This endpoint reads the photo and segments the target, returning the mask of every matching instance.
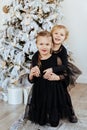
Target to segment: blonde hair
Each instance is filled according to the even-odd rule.
[[[42,36],[45,37],[50,37],[52,40],[52,37],[51,32],[44,30],[46,31],[39,31],[41,32],[37,33],[36,40],[36,44],[37,42],[38,37]],[[38,63],[37,63],[40,68],[41,65],[41,57],[39,53],[38,56]],[[52,50],[50,50],[51,52],[52,54]]]
[[[64,29],[65,31],[65,40],[68,38],[69,32],[67,28],[63,25],[56,25],[52,28],[51,33],[53,36],[53,32],[58,29]]]

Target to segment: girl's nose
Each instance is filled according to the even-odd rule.
[[[46,48],[46,45],[43,45],[43,48]]]

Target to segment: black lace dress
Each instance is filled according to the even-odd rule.
[[[33,82],[32,91],[30,95],[29,96],[25,111],[24,119],[28,119],[35,123],[37,123],[41,125],[45,125],[46,123],[50,123],[52,127],[53,126],[57,126],[61,118],[70,118],[68,117],[72,116],[73,112],[71,100],[68,92],[66,88],[66,84],[64,87],[64,82],[63,84],[62,80],[58,81],[50,81],[46,79],[43,78],[43,71],[48,68],[54,68],[56,72],[55,66],[56,67],[58,63],[57,64],[57,59],[56,55],[52,55],[51,57],[45,60],[41,60],[41,65],[40,69],[41,73],[40,77],[36,78],[37,77],[34,77]],[[37,52],[36,57],[35,56],[33,61],[32,59],[32,65],[34,66],[36,65],[37,57],[38,53]],[[60,74],[61,71],[59,71],[57,70],[56,74]]]

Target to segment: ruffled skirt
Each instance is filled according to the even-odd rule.
[[[50,123],[52,127],[53,126],[57,126],[59,122],[60,119],[63,118],[68,118],[74,114],[73,108],[72,105],[70,96],[66,88],[63,86],[61,81],[48,81],[44,79],[39,79],[32,87],[32,89],[29,95],[29,96],[25,111],[24,119],[28,119],[35,123],[37,123],[41,125],[45,125],[46,123]]]

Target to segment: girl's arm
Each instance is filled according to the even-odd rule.
[[[45,70],[44,71],[45,75],[44,73],[44,78],[50,80],[61,80],[65,79],[65,76],[63,72],[61,73],[59,73],[53,72],[52,68],[49,68]],[[55,67],[55,68],[59,66],[60,65],[61,67],[62,63],[62,62],[60,58],[59,57],[57,58],[58,66]]]
[[[55,66],[51,68],[46,69],[44,72],[50,73],[54,72],[52,73],[59,73],[64,71],[67,70],[68,62],[67,52],[65,48],[63,48],[60,53],[61,54],[57,53],[59,54],[55,54],[57,58],[57,66]]]
[[[61,53],[59,55],[56,54],[57,57],[58,55],[57,59],[57,66],[52,67],[54,68],[49,68],[44,71],[45,75],[44,73],[44,78],[49,79],[47,78],[51,77],[52,73],[54,73],[58,75],[60,79],[61,80],[65,79],[66,76],[67,78],[67,69],[68,61],[67,56],[67,52],[65,48],[64,47],[61,51]]]
[[[53,67],[52,69],[54,73],[66,71],[64,70],[67,70],[68,63],[67,50],[64,48],[63,47],[59,55],[59,53],[57,54],[56,55],[60,58],[61,62],[61,64],[59,60],[57,63],[57,66]]]
[[[38,58],[38,51],[33,55],[30,69],[30,74],[28,75],[28,79],[31,83],[34,82],[34,77],[39,77],[40,76],[40,72],[39,68],[37,64]]]

